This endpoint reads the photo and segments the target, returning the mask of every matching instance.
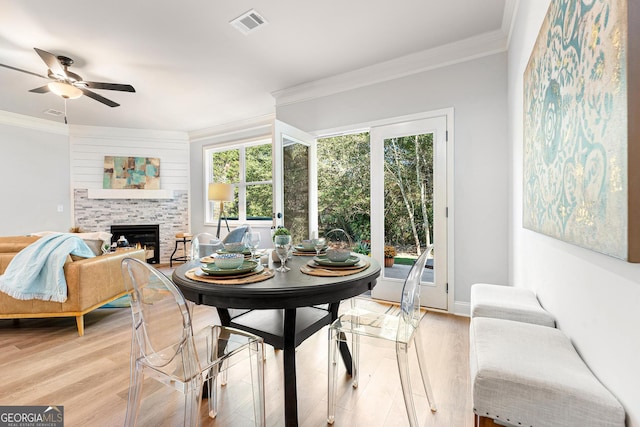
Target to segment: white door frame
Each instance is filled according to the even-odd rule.
[[[314,136],[283,122],[278,120],[274,120],[273,129],[272,171],[273,183],[273,191],[274,225],[284,225],[284,217],[280,218],[275,217],[279,213],[284,214],[284,192],[283,169],[284,165],[283,152],[284,145],[283,139],[287,139],[308,146],[309,148],[309,214],[309,236],[313,230],[318,230],[318,211],[317,168],[317,142]]]
[[[447,222],[446,228],[447,238],[447,264],[446,268],[448,285],[447,306],[446,312],[453,313],[455,308],[455,244],[454,232],[455,228],[454,187],[454,143],[455,139],[454,128],[454,108],[451,107],[432,111],[364,122],[316,131],[311,134],[318,138],[323,138],[346,133],[352,133],[369,131],[373,127],[388,125],[444,116],[446,117],[446,124],[447,142],[446,147],[447,165],[446,178]],[[382,266],[384,259],[378,259]]]

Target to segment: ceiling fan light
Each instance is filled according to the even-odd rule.
[[[80,89],[70,84],[63,82],[55,81],[57,82],[51,82],[47,85],[50,91],[64,98],[69,99],[75,99],[80,97],[83,93]]]

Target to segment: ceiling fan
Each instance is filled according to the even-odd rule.
[[[0,63],[0,66],[39,77],[52,80],[46,85],[30,90],[30,92],[37,93],[43,93],[52,92],[60,96],[65,99],[74,99],[84,95],[111,107],[117,107],[119,104],[88,89],[99,89],[129,92],[136,92],[132,85],[85,81],[81,76],[68,70],[68,67],[75,63],[72,59],[65,56],[58,56],[40,49],[34,48],[37,53],[48,67],[47,76],[46,76]]]

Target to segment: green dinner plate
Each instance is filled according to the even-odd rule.
[[[213,264],[208,264],[205,266],[201,266],[201,270],[205,273],[209,275],[218,276],[222,276],[237,275],[247,273],[253,271],[258,265],[262,266],[257,261],[245,260],[242,265],[236,268],[232,269],[222,269],[217,267]]]
[[[341,262],[329,260],[326,255],[322,255],[312,258],[317,264],[325,266],[350,266],[354,265],[360,261],[360,259],[358,256],[352,255],[346,260]]]
[[[246,249],[241,252],[231,252],[224,249],[220,249],[216,251],[216,252],[220,254],[237,253],[241,253],[244,255],[251,255],[251,253],[249,249]]]
[[[315,254],[316,250],[314,248],[308,249],[304,248],[302,245],[297,245],[293,247],[300,252],[314,252]],[[323,251],[328,248],[325,246],[320,250]]]

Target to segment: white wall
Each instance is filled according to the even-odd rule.
[[[174,247],[176,233],[189,230],[188,208],[189,170],[189,139],[187,133],[163,131],[72,126],[0,111],[0,179],[3,184],[0,188],[1,206],[0,236],[15,235],[47,230],[68,231],[71,226],[78,225],[88,230],[109,231],[108,225],[115,223],[160,223],[162,260],[167,261]],[[169,201],[155,200],[144,201],[125,199],[110,199],[106,204],[110,209],[101,209],[101,215],[94,215],[88,220],[77,217],[82,212],[74,212],[74,189],[102,189],[104,155],[159,157],[161,162],[161,189],[174,190],[174,199]],[[104,206],[104,200],[90,200]],[[140,209],[146,209],[144,217],[139,214]]]
[[[69,165],[69,140],[65,127],[56,125],[44,120],[36,120],[0,111],[0,236],[22,235],[43,230],[67,230],[72,226]]]
[[[277,106],[276,113],[278,119],[311,133],[371,121],[453,107],[455,130],[454,180],[455,250],[455,311],[467,313],[471,284],[478,282],[506,283],[508,277],[507,262],[507,217],[508,212],[507,195],[508,159],[507,155],[506,54],[502,53],[457,64],[312,100]]]
[[[189,144],[187,132],[179,132],[93,127],[89,126],[70,126],[71,168],[72,172],[71,181],[72,188],[103,189],[104,156],[115,156],[158,157],[160,162],[161,189],[172,190],[188,190],[189,180]]]
[[[640,305],[640,264],[631,264],[565,243],[522,228],[523,101],[523,72],[550,1],[520,0],[509,50],[509,131],[511,172],[510,187],[511,194],[510,225],[511,281],[517,286],[534,289],[545,307],[557,317],[558,325],[570,338],[582,357],[601,382],[621,401],[627,412],[627,426],[640,427],[640,393],[636,390],[640,379],[640,329],[637,315]]]

